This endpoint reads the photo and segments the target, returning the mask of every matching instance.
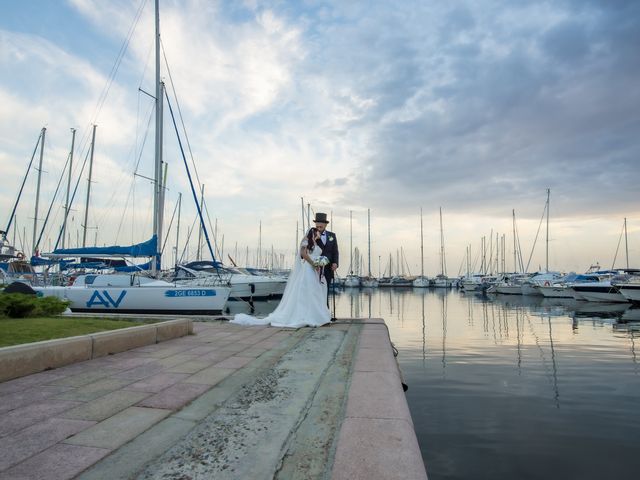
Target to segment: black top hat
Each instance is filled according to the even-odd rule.
[[[326,213],[316,213],[315,215],[314,222],[318,223],[322,223],[329,224]]]

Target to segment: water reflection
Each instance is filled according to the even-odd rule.
[[[600,478],[615,475],[620,478],[633,478],[640,465],[633,439],[640,437],[640,413],[637,409],[637,400],[640,396],[640,368],[636,343],[640,332],[640,309],[618,304],[593,304],[566,299],[547,299],[540,297],[502,296],[487,297],[454,290],[388,289],[339,291],[336,301],[338,317],[382,317],[389,327],[392,340],[400,352],[398,359],[410,388],[407,395],[416,431],[431,480],[476,478],[479,471],[483,478],[524,478],[522,472],[527,471],[526,478]]]

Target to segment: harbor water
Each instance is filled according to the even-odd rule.
[[[348,289],[336,294],[337,317],[381,317],[387,322],[392,340],[399,351],[398,359],[408,387],[407,399],[430,480],[455,479],[636,479],[640,471],[639,439],[640,435],[640,310],[623,305],[608,305],[538,297],[506,296],[488,297],[443,289]],[[258,306],[258,314],[267,313],[278,303],[270,302]]]

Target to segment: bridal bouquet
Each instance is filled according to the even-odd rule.
[[[316,259],[315,259],[313,263],[314,267],[323,267],[329,264],[329,259],[325,256],[321,256]]]

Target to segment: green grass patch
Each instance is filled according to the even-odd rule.
[[[128,319],[85,318],[63,317],[45,317],[14,318],[0,317],[0,347],[15,345],[52,339],[69,337],[104,331],[114,330],[129,327],[138,326],[149,323],[156,323],[161,320],[151,320],[135,321]]]

